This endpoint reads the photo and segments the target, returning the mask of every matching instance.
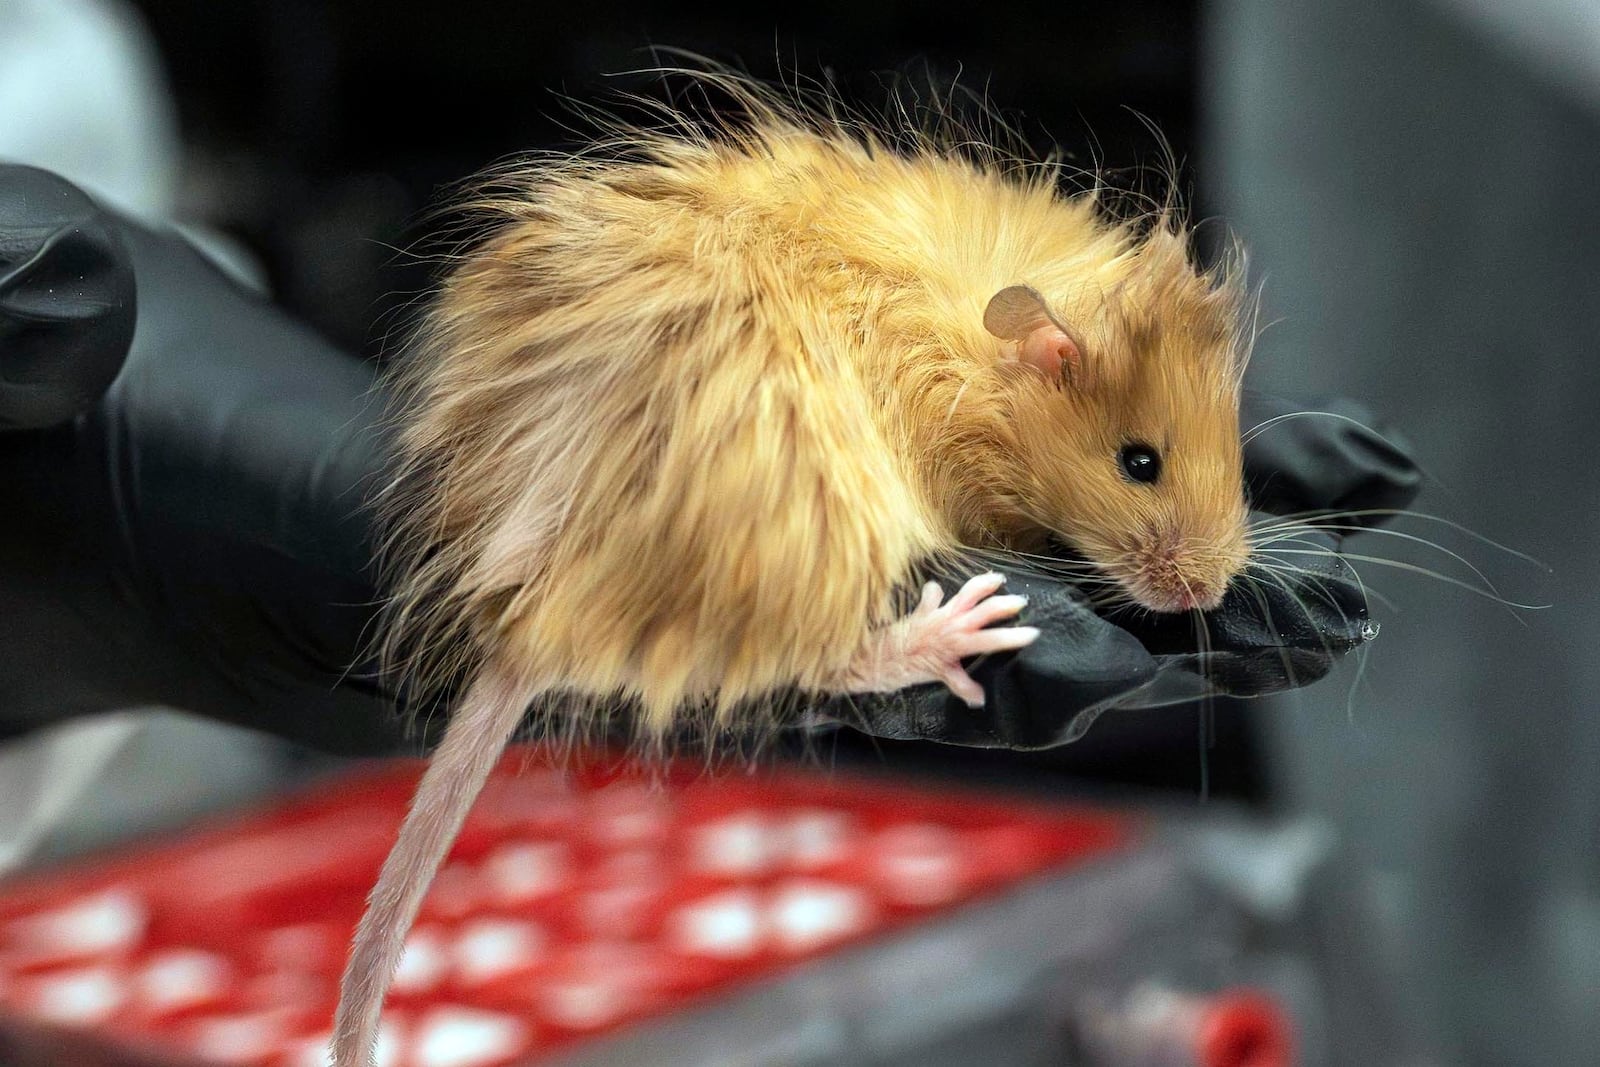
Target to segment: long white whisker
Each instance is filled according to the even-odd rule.
[[[1357,419],[1339,413],[1313,410],[1304,410],[1277,415],[1262,421],[1241,436],[1241,445],[1247,444],[1267,429],[1293,419],[1307,417],[1324,417],[1346,422],[1366,431],[1384,443],[1394,447],[1384,436],[1371,427]]]
[[[1553,569],[1537,558],[1509,547],[1460,524],[1442,517],[1406,509],[1372,509],[1336,510],[1321,509],[1305,511],[1282,516],[1267,516],[1271,521],[1252,526],[1250,532],[1266,532],[1311,520],[1352,518],[1401,517],[1431,522],[1445,526],[1490,547],[1551,573]],[[1373,528],[1361,526],[1358,532],[1376,532]]]
[[[1277,630],[1277,625],[1274,621],[1270,603],[1264,592],[1268,587],[1258,578],[1248,572],[1241,572],[1241,577],[1247,578],[1250,594],[1260,609],[1269,629]],[[1277,651],[1285,677],[1293,687],[1298,687],[1298,682],[1288,648],[1281,645]]]
[[[1329,581],[1343,580],[1335,576],[1322,574],[1297,565],[1289,560],[1269,561],[1257,558],[1250,561],[1252,567],[1301,579],[1311,579],[1321,585]],[[1403,613],[1400,606],[1375,588],[1363,578],[1355,566],[1346,560],[1345,564],[1364,598],[1379,602],[1385,609],[1397,614]],[[1313,541],[1303,541],[1303,543],[1315,546],[1319,552],[1325,551]]]
[[[1264,551],[1282,554],[1317,556],[1368,562],[1375,565],[1386,566],[1432,578],[1475,594],[1509,609],[1530,610],[1544,610],[1552,606],[1547,604],[1528,604],[1511,601],[1459,579],[1426,568],[1400,561],[1377,557],[1325,550],[1289,549],[1268,549]]]
[[[1499,590],[1484,572],[1463,556],[1433,541],[1400,531],[1387,529],[1366,530],[1360,527],[1343,527],[1336,525],[1308,524],[1301,529],[1326,530],[1360,530],[1420,544],[1435,550],[1458,562],[1469,570],[1491,591],[1497,596],[1501,595]],[[1269,538],[1265,544],[1269,546],[1281,542],[1281,538]]]

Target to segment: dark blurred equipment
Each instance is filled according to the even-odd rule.
[[[1215,812],[1204,823],[812,771],[709,778],[695,765],[639,770],[597,753],[558,772],[543,751],[514,752],[490,782],[426,902],[384,1013],[378,1067],[495,1067],[539,1063],[569,1067],[712,1063],[750,1067],[1280,1067],[1322,1061],[1342,1041],[1318,1006],[1325,975],[1303,952],[1314,928],[1306,894],[1325,880],[1326,849],[1301,826],[1270,830]],[[166,843],[13,884],[0,895],[0,1041],[8,1067],[222,1065],[309,1067],[320,1064],[347,942],[421,768],[412,760],[345,775],[253,815]],[[1364,1032],[1397,1049],[1375,984]],[[1343,940],[1346,965],[1360,954],[1354,937]]]

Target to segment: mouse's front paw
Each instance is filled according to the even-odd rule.
[[[881,631],[851,666],[850,690],[885,692],[929,682],[941,682],[971,707],[983,706],[984,691],[960,664],[965,657],[1022,648],[1036,639],[1040,632],[1034,627],[985,628],[993,623],[1016,616],[1026,604],[1025,596],[993,596],[1005,583],[1003,574],[988,573],[969,580],[947,603],[937,582],[925,584],[920,603],[912,614]]]

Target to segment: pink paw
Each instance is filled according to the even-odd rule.
[[[920,603],[913,613],[888,628],[855,672],[854,691],[890,691],[928,682],[941,682],[972,708],[984,705],[984,689],[962,668],[961,659],[976,655],[1018,649],[1030,644],[1040,635],[1037,628],[1024,626],[986,629],[991,623],[1017,616],[1028,600],[1022,596],[993,596],[1006,582],[1002,574],[988,573],[971,579],[946,603],[940,585],[931,582],[924,586]]]

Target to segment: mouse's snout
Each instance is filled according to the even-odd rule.
[[[1233,577],[1243,568],[1247,555],[1244,538],[1233,531],[1218,537],[1186,536],[1172,530],[1153,530],[1138,541],[1128,560],[1129,570],[1124,579],[1130,593],[1140,605],[1154,611],[1165,612],[1209,611],[1219,606]]]

